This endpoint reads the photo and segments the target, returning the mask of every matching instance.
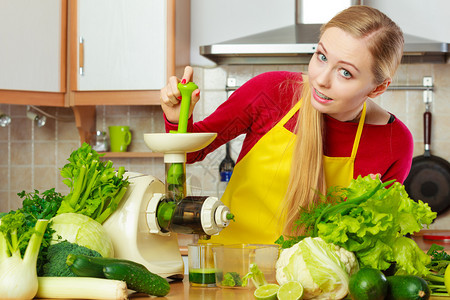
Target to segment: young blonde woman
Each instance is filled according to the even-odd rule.
[[[236,221],[211,240],[224,243],[273,243],[281,234],[292,235],[297,234],[294,222],[298,217],[299,209],[318,199],[319,192],[325,195],[327,187],[339,185],[344,186],[359,175],[380,174],[383,181],[394,179],[402,183],[410,171],[413,146],[412,137],[405,125],[396,117],[383,109],[371,100],[385,92],[401,60],[403,49],[403,36],[399,27],[380,11],[366,6],[352,6],[337,15],[322,27],[317,50],[309,63],[308,74],[281,71],[264,73],[250,80],[241,87],[211,115],[202,121],[193,123],[190,117],[189,132],[218,132],[218,137],[209,147],[186,156],[189,163],[201,160],[209,153],[228,141],[242,134],[246,135],[232,176],[222,200],[234,212]],[[180,80],[173,76],[161,91],[161,101],[166,120],[166,130],[177,129],[180,94],[176,86]],[[190,81],[193,76],[192,67],[186,67],[182,81]],[[200,99],[200,90],[195,90],[192,96],[192,104]]]

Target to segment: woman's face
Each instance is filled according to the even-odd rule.
[[[339,28],[331,27],[324,32],[319,42],[316,52],[309,63],[308,72],[311,88],[311,101],[314,108],[323,113],[327,114],[336,119],[342,121],[349,121],[355,119],[361,111],[363,104],[368,97],[374,97],[379,89],[383,89],[384,83],[378,86],[374,81],[374,76],[371,70],[373,59],[367,48],[365,39],[356,39]]]

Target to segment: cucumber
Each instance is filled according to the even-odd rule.
[[[351,276],[349,282],[349,291],[351,299],[356,300],[384,300],[387,293],[388,287],[387,279],[380,270],[372,268],[362,268]]]
[[[132,261],[114,258],[97,257],[93,257],[85,255],[79,255],[69,254],[67,258],[66,263],[71,271],[76,275],[80,277],[87,277],[106,278],[103,272],[103,267],[111,263],[120,262],[124,262],[130,264],[143,268],[147,270],[146,267],[138,263]]]
[[[388,292],[386,300],[420,300],[418,299],[428,300],[430,297],[430,289],[426,281],[418,276],[408,275],[396,275],[387,277],[388,285]]]
[[[107,279],[120,280],[125,281],[128,288],[140,293],[163,297],[168,294],[170,290],[170,286],[167,280],[158,275],[151,272],[147,269],[144,269],[135,265],[122,262],[109,263],[103,267],[103,273]]]
[[[143,265],[133,261],[115,258],[93,257],[82,255],[77,255],[69,254],[66,262],[72,272],[78,276],[83,277],[92,277],[112,279],[125,281],[128,288],[134,290],[134,291],[156,296],[165,296],[170,290],[170,286],[166,279],[156,274],[152,273]]]

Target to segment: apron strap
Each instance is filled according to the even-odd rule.
[[[352,158],[354,159],[356,156],[363,128],[365,120],[366,112],[366,102],[364,102],[360,120],[359,121],[358,127],[356,135],[353,146],[351,157]]]
[[[284,126],[293,116],[299,109],[301,105],[303,99],[300,99],[289,111],[280,121],[281,122],[277,123],[277,126]]]

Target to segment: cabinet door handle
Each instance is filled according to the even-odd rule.
[[[82,77],[84,74],[84,41],[83,37],[80,37],[79,40],[79,73]]]

